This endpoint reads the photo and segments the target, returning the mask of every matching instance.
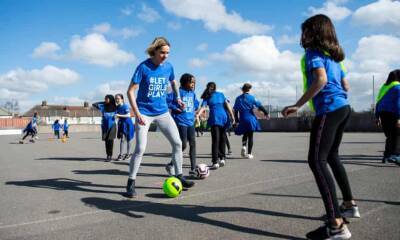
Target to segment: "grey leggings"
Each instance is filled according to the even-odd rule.
[[[131,159],[129,169],[129,179],[135,179],[138,172],[147,143],[147,134],[151,123],[154,122],[163,134],[168,140],[172,147],[172,161],[175,169],[175,173],[178,175],[182,174],[182,143],[180,139],[178,130],[176,125],[174,121],[169,112],[156,116],[148,116],[142,115],[146,125],[139,125],[136,120],[136,125],[135,129],[136,133],[136,144],[135,151]]]
[[[130,154],[131,152],[131,147],[133,140],[127,141],[127,139],[125,135],[122,135],[122,137],[120,141],[120,155],[123,155],[124,149],[126,149],[126,154]]]

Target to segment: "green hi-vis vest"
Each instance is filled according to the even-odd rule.
[[[305,93],[308,89],[309,87],[307,82],[306,59],[306,55],[305,53],[301,59],[301,67],[303,79],[303,93]],[[308,104],[311,110],[314,111],[315,111],[315,107],[312,98],[308,101]],[[340,66],[343,72],[347,73],[347,70],[344,65],[343,62],[340,62]],[[322,51],[324,55],[329,56],[330,58],[330,54],[326,51]]]
[[[380,88],[379,93],[377,97],[376,102],[377,103],[384,97],[389,90],[395,86],[400,85],[400,82],[398,81],[394,81],[389,84],[390,85],[385,85],[385,84]]]

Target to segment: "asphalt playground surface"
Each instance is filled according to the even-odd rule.
[[[324,208],[306,160],[308,147],[308,133],[255,133],[254,159],[240,159],[241,138],[236,136],[230,136],[233,152],[225,167],[212,171],[210,177],[204,180],[196,180],[196,186],[174,199],[167,198],[162,191],[162,183],[167,176],[164,167],[169,160],[170,146],[160,132],[149,133],[148,145],[137,180],[138,198],[131,200],[123,197],[128,171],[128,162],[104,162],[105,150],[99,133],[72,134],[66,143],[51,139],[45,134],[40,134],[37,143],[18,144],[18,135],[0,136],[0,239],[50,239],[54,240],[75,239],[265,239],[304,239],[305,234],[323,224]],[[386,239],[400,240],[400,167],[389,163],[381,164],[381,157],[385,139],[381,133],[345,133],[340,153],[348,173],[353,193],[360,208],[361,220],[351,221],[349,228],[353,235],[352,239]],[[207,135],[197,138],[198,163],[210,164],[211,138]],[[186,157],[184,161],[184,174],[188,173],[190,160]],[[114,158],[118,155],[119,146],[115,141]]]

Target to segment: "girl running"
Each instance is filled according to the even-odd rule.
[[[32,119],[23,130],[22,133],[25,134],[23,138],[18,142],[21,144],[23,144],[26,137],[31,136],[30,142],[34,143],[35,142],[34,140],[35,136],[37,133],[37,113],[34,113],[34,115]]]
[[[375,114],[378,121],[378,125],[382,125],[383,130],[386,137],[386,141],[384,154],[382,162],[385,163],[388,161],[393,162],[400,166],[400,69],[391,71],[385,83],[381,88],[377,100],[376,106],[376,110]]]
[[[285,107],[282,111],[282,115],[286,117],[290,114],[297,112],[300,107],[310,100],[312,109],[316,110],[316,116],[313,122],[310,138],[308,162],[313,173],[324,203],[327,219],[327,223],[323,226],[306,234],[308,239],[350,239],[351,234],[344,222],[344,217],[361,217],[354,201],[346,172],[339,158],[339,148],[346,123],[350,115],[350,108],[347,98],[347,93],[349,85],[345,77],[345,70],[341,61],[345,60],[344,52],[337,39],[334,26],[328,17],[320,14],[309,18],[302,25],[301,45],[305,50],[305,54],[301,61],[302,65],[305,92],[295,105]],[[343,204],[339,207],[333,178],[326,165],[329,164],[342,193],[344,200]]]
[[[253,132],[262,130],[255,115],[253,111],[255,107],[260,111],[264,113],[265,116],[268,120],[268,111],[264,108],[260,102],[255,99],[255,97],[250,94],[250,89],[252,88],[252,84],[246,83],[241,87],[242,94],[236,98],[234,106],[234,110],[235,120],[238,124],[235,130],[235,135],[243,135],[242,139],[242,143],[241,156],[250,159],[254,158],[252,153],[253,141]]]
[[[117,161],[125,160],[130,159],[132,155],[131,152],[131,147],[135,129],[130,115],[130,109],[128,105],[124,103],[124,99],[122,94],[115,94],[115,98],[117,106],[117,111],[116,117],[118,117],[117,138],[121,139],[120,144],[120,153],[116,160]],[[126,147],[126,154],[123,153]]]
[[[189,146],[190,148],[189,153],[191,165],[191,169],[189,172],[189,174],[192,178],[195,177],[196,157],[196,143],[195,128],[194,124],[195,120],[195,112],[199,106],[199,103],[197,99],[194,91],[195,87],[195,80],[194,76],[188,73],[186,73],[181,76],[180,80],[180,84],[179,93],[183,102],[185,106],[182,110],[175,100],[173,99],[177,99],[174,93],[169,94],[168,97],[169,107],[172,111],[172,115],[178,128],[179,133],[182,144],[182,152],[186,149],[187,145],[187,141],[189,141]],[[166,166],[167,171],[172,175],[174,175],[172,162]]]
[[[127,92],[130,104],[136,118],[136,145],[134,154],[130,160],[129,177],[127,183],[127,191],[126,196],[132,198],[137,196],[135,189],[135,181],[147,143],[147,134],[151,123],[154,122],[171,144],[172,150],[172,160],[176,176],[182,183],[183,187],[188,188],[193,186],[194,182],[185,179],[182,174],[182,143],[180,139],[178,129],[168,110],[168,105],[166,99],[166,90],[170,84],[176,97],[176,101],[180,108],[184,110],[184,105],[180,97],[180,95],[175,79],[173,66],[167,60],[170,49],[170,43],[163,37],[156,37],[146,51],[150,57],[141,63],[136,69]],[[138,89],[136,98],[135,92]]]
[[[108,162],[112,160],[113,150],[113,145],[117,130],[116,129],[116,120],[115,122],[116,113],[117,109],[114,96],[112,95],[106,95],[105,98],[104,102],[99,102],[92,104],[92,106],[98,109],[102,114],[102,121],[101,125],[102,135],[102,140],[105,141],[106,155],[107,153],[106,161]]]
[[[201,107],[196,116],[197,119],[205,110],[205,106],[209,106],[209,113],[208,124],[211,128],[212,146],[212,169],[217,169],[224,166],[226,164],[225,159],[226,159],[225,152],[226,128],[231,125],[231,120],[234,125],[234,118],[232,110],[226,98],[223,93],[216,91],[216,84],[213,82],[209,82],[206,88],[201,97],[203,100]]]

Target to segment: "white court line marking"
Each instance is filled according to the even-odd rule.
[[[0,226],[0,229],[19,227],[23,226],[43,223],[62,220],[72,218],[84,216],[88,215],[92,215],[100,213],[104,213],[117,210],[135,208],[141,207],[149,205],[168,202],[178,200],[174,198],[170,198],[172,199],[167,199],[162,201],[151,203],[146,203],[138,205],[119,207],[105,210],[101,210],[89,211],[81,213],[58,217],[28,222],[19,223]],[[222,190],[214,190],[206,192],[179,197],[178,199],[184,199],[204,195],[213,193],[229,191],[235,189],[244,188],[253,185],[255,185],[277,181],[291,179],[299,177],[312,176],[309,174],[304,174],[300,175],[286,177],[283,177],[267,180],[250,183],[233,187],[221,189]],[[133,198],[132,202],[136,201]]]

